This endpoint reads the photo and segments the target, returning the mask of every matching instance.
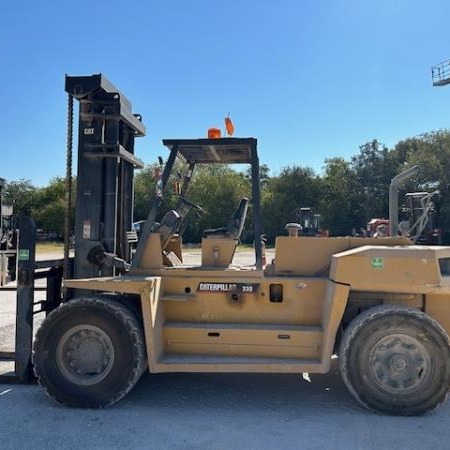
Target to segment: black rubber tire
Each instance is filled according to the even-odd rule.
[[[66,406],[90,408],[105,408],[114,404],[126,395],[134,386],[147,366],[143,329],[133,312],[124,305],[115,301],[92,297],[72,300],[55,309],[43,322],[36,334],[32,358],[35,374],[39,383],[51,398]]]
[[[340,347],[339,357],[342,377],[348,389],[363,406],[374,411],[396,415],[420,415],[435,408],[445,400],[450,386],[450,342],[447,333],[434,319],[419,310],[399,305],[380,305],[367,310],[355,318],[345,331]]]

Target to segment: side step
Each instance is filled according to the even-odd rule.
[[[169,322],[163,326],[163,336],[164,354],[195,355],[193,354],[237,357],[313,359],[320,358],[323,334],[320,326],[310,326],[286,324],[225,323]]]
[[[167,322],[163,327],[163,351],[160,359],[156,364],[156,371],[161,372],[278,372],[301,372],[308,371],[321,372],[322,365],[321,356],[321,349],[323,337],[323,332],[321,327],[317,325],[309,325],[257,323],[229,323]]]
[[[324,373],[326,369],[325,365],[318,359],[280,358],[249,357],[229,356],[203,355],[177,355],[173,354],[164,356],[157,365],[157,372],[215,372],[238,373],[300,373],[304,372],[319,373]]]

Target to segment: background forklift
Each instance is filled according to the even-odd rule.
[[[436,212],[433,200],[435,196],[439,195],[439,191],[431,192],[410,192],[405,194],[405,203],[401,210],[401,214],[404,219],[398,225],[398,233],[411,239],[414,244],[431,245],[441,245],[441,230],[435,227],[435,218]],[[372,218],[368,223],[366,228],[368,236],[375,237],[379,235],[384,236],[389,236],[390,219],[376,218]],[[398,215],[397,210],[393,214]]]
[[[36,333],[33,354],[34,370],[40,384],[51,397],[64,405],[94,408],[109,407],[128,393],[145,370],[152,372],[197,372],[324,373],[330,370],[332,354],[339,355],[342,376],[349,390],[361,404],[375,411],[403,415],[422,414],[444,401],[450,384],[450,247],[414,247],[409,239],[400,237],[382,239],[309,237],[298,236],[299,224],[289,224],[287,236],[276,237],[275,258],[265,266],[261,239],[259,166],[256,138],[180,139],[163,140],[170,153],[134,254],[130,250],[129,233],[132,226],[132,171],[141,164],[133,154],[134,137],[146,132],[138,116],[132,115],[130,102],[100,74],[89,77],[66,77],[66,89],[69,94],[69,120],[73,96],[80,101],[76,234],[73,270],[66,252],[64,303],[54,306]],[[183,264],[182,232],[190,209],[203,210],[188,198],[188,188],[197,164],[249,164],[252,176],[251,199],[242,199],[227,223],[217,229],[203,231],[200,265]],[[243,267],[233,264],[234,252],[251,204],[256,264]],[[184,166],[179,181],[177,208],[162,212],[163,200],[170,188],[176,159]]]
[[[406,203],[404,208],[402,208],[402,212],[406,213],[407,218],[405,222],[400,222],[399,226],[403,225],[404,229],[399,232],[410,237],[414,243],[429,245],[441,245],[441,240],[442,234],[440,229],[436,227],[436,210],[434,202],[434,198],[439,195],[439,191],[431,192],[414,192],[406,194]]]
[[[296,212],[296,216],[301,227],[300,234],[303,236],[328,236],[328,231],[323,228],[322,215],[316,212],[314,208],[310,207],[300,207]]]

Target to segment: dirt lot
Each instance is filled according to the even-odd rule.
[[[178,374],[144,375],[134,390],[118,404],[107,410],[81,410],[62,407],[50,400],[36,384],[22,385],[0,384],[0,448],[5,449],[76,449],[80,448],[99,449],[149,448],[154,449],[314,449],[450,449],[450,400],[437,410],[422,417],[403,418],[376,415],[359,407],[347,391],[341,380],[336,362],[328,375],[311,375],[310,380],[300,375],[210,374]],[[3,351],[13,343],[15,298],[13,293],[0,292],[0,347]]]

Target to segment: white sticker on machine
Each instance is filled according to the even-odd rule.
[[[91,235],[91,222],[88,220],[84,221],[83,222],[83,238],[86,239],[90,239]]]

